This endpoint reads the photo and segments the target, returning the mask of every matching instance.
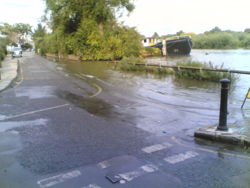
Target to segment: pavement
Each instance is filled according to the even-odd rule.
[[[249,125],[228,125],[229,129],[227,131],[223,131],[217,130],[217,125],[213,125],[211,126],[203,127],[194,132],[194,136],[198,138],[210,140],[212,141],[224,143],[237,145],[245,147],[249,147],[250,145],[249,129]],[[248,130],[247,128],[248,126]]]
[[[18,63],[19,59],[15,58],[16,59],[13,59],[9,56],[8,55],[2,63],[1,61],[0,76],[0,92],[4,90],[9,87],[16,78],[17,77],[18,67]]]

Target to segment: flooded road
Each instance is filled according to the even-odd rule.
[[[131,115],[136,118],[136,126],[150,132],[161,134],[169,131],[168,126],[172,127],[171,131],[176,132],[187,131],[189,135],[193,134],[193,131],[199,127],[215,124],[218,122],[219,107],[220,87],[220,83],[214,83],[201,81],[178,79],[173,76],[159,77],[148,74],[119,72],[116,68],[115,63],[105,62],[77,62],[61,61],[58,63],[71,73],[87,81],[90,85],[97,84],[106,92],[101,95],[106,95],[105,98],[109,97],[109,101],[116,107],[115,111],[119,114],[124,114]],[[231,69],[244,70],[250,71],[250,50],[193,50],[190,56],[182,57],[168,58],[164,57],[160,58],[150,58],[146,61],[165,64],[174,64],[179,61],[188,60],[193,60],[207,63],[211,63],[215,66]],[[236,82],[232,84],[229,97],[229,124],[234,124],[241,127],[244,131],[249,132],[248,122],[250,121],[250,101],[246,102],[245,110],[241,112],[240,107],[243,101],[249,86],[250,80],[250,75],[237,75],[238,78]],[[116,96],[126,98],[126,105],[119,101],[115,101]]]
[[[20,84],[1,93],[0,110],[0,187],[13,188],[31,188],[94,187],[123,187],[134,188],[143,187],[148,188],[157,187],[161,188],[170,187],[196,188],[203,187],[207,188],[216,187],[249,187],[250,158],[249,150],[232,145],[226,145],[193,138],[193,132],[203,126],[214,124],[218,123],[220,87],[218,83],[200,82],[189,80],[179,80],[172,76],[158,78],[151,75],[119,72],[114,63],[102,62],[61,62],[57,64],[31,53],[25,53],[21,63],[23,79]],[[231,123],[241,124],[244,131],[249,125],[249,118],[242,117],[248,111],[240,112],[237,100],[231,100],[229,119]],[[237,89],[232,87],[231,96],[236,93]],[[117,176],[120,181],[114,185],[111,179],[117,181]]]

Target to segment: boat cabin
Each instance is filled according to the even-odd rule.
[[[158,38],[148,37],[146,39],[145,37],[142,41],[143,46],[146,47],[152,46],[162,41],[162,40]]]

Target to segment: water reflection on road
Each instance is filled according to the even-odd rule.
[[[107,101],[113,104],[121,114],[126,113],[137,117],[136,126],[150,132],[161,133],[168,131],[171,126],[171,132],[176,132],[186,130],[191,132],[198,127],[204,126],[217,123],[218,117],[220,90],[220,83],[214,83],[201,81],[177,79],[173,76],[161,77],[161,78],[150,75],[131,73],[126,73],[118,71],[115,63],[105,62],[77,62],[61,61],[58,63],[71,73],[80,75],[85,77],[85,81],[96,83],[104,89],[104,95]],[[192,59],[207,63],[210,62],[215,66],[219,66],[223,65],[225,68],[250,71],[250,50],[193,50],[190,56],[186,57],[170,58],[155,58],[147,59],[147,61],[165,64],[174,64],[179,61]],[[240,75],[238,80],[231,87],[229,99],[229,123],[240,125],[244,130],[249,129],[250,113],[250,99],[246,106],[246,110],[241,111],[240,107],[250,84],[250,75]],[[124,101],[119,100],[124,98]]]

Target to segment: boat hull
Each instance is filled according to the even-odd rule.
[[[166,51],[166,55],[172,56],[185,55],[189,55],[191,51],[192,47],[192,42],[191,38],[179,38],[181,39],[166,40],[166,47],[161,49],[167,50]],[[164,51],[163,54],[165,54]]]

